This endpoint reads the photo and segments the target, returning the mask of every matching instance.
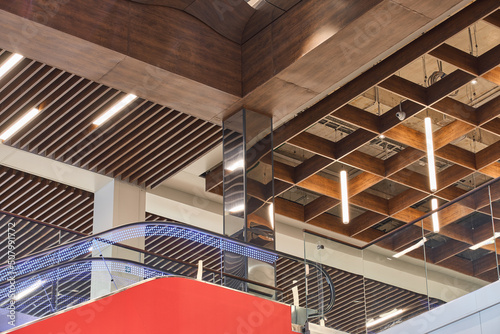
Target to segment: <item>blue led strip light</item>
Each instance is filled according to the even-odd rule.
[[[127,286],[138,282],[145,279],[168,276],[168,274],[149,268],[145,268],[137,265],[111,261],[106,262],[107,266],[101,261],[92,261],[74,264],[52,270],[45,273],[24,279],[16,282],[16,291],[20,292],[30,288],[38,282],[42,281],[45,287],[49,286],[53,283],[70,277],[73,279],[83,276],[90,280],[90,276],[92,272],[108,272],[108,268],[112,273],[125,274],[125,276],[114,276],[114,278],[119,280]],[[17,303],[18,310],[28,307],[39,299],[46,302],[46,297],[43,293],[42,284],[31,296],[27,296]],[[75,303],[68,301],[72,298],[83,299],[77,303],[88,300],[81,297],[64,296],[65,300],[57,310],[60,310]],[[4,302],[8,298],[11,286],[7,286],[0,290],[0,302]],[[63,296],[59,296],[58,300]]]
[[[225,239],[202,232],[190,229],[186,227],[157,225],[148,225],[144,226],[134,226],[110,232],[97,237],[93,240],[87,240],[73,245],[66,248],[56,250],[50,253],[15,264],[16,276],[19,276],[63,262],[85,256],[89,255],[91,247],[95,248],[94,253],[116,243],[119,243],[125,240],[150,236],[166,236],[185,239],[212,247],[227,251],[268,263],[275,263],[279,257],[276,254],[234,241]],[[0,282],[8,279],[11,273],[8,268],[4,268],[0,273]]]

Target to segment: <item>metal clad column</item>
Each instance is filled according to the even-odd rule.
[[[272,147],[272,121],[270,117],[243,109],[228,118],[223,122],[223,162],[224,176],[223,180],[224,194],[224,234],[232,238],[275,250],[273,159],[272,150],[266,152],[266,148]],[[275,266],[267,263],[236,254],[229,251],[224,251],[224,268],[226,273],[275,287]],[[236,279],[225,277],[226,286],[266,295],[273,295],[274,291]]]

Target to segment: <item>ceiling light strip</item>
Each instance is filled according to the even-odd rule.
[[[481,242],[470,247],[471,250],[476,250],[486,245],[491,244],[495,241],[495,239],[499,238],[500,236],[500,232],[496,232],[493,236]]]
[[[341,190],[342,214],[342,220],[344,224],[350,223],[349,222],[349,206],[348,199],[347,178],[347,173],[344,169],[340,172]]]
[[[420,247],[422,247],[427,240],[425,237],[417,243],[410,247],[398,253],[393,255],[394,258],[398,258]]]
[[[106,122],[108,120],[117,113],[123,109],[127,106],[133,101],[137,98],[137,96],[133,94],[128,94],[114,105],[107,111],[94,121],[93,124],[99,126]]]
[[[24,57],[21,55],[16,53],[12,55],[0,66],[0,78],[4,75],[20,62]]]
[[[33,108],[16,122],[6,130],[0,135],[0,140],[4,141],[11,137],[11,136],[23,127],[28,123],[36,116],[41,112],[38,108]]]
[[[432,214],[433,231],[436,233],[440,231],[439,222],[438,213],[436,212]],[[433,211],[437,209],[438,207],[438,202],[436,198],[433,198],[431,201],[431,207]]]
[[[436,172],[434,150],[432,128],[431,117],[426,117],[424,121],[425,123],[425,130],[426,140],[427,154],[429,174],[430,190],[435,192],[437,189]]]

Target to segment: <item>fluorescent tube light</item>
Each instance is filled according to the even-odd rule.
[[[427,149],[428,167],[429,171],[430,191],[436,191],[437,189],[436,173],[435,166],[435,162],[433,142],[433,138],[431,118],[427,116],[424,121],[425,125],[426,145]]]
[[[345,224],[349,223],[349,206],[348,199],[347,178],[347,173],[344,169],[340,172],[341,190],[342,214],[342,222]]]
[[[22,55],[16,53],[12,55],[0,66],[0,78],[13,68],[16,65],[24,58]]]
[[[114,105],[107,111],[94,121],[93,124],[98,126],[101,125],[118,112],[120,111],[128,105],[137,98],[137,96],[133,94],[128,94],[118,102]]]
[[[392,256],[395,258],[398,258],[420,247],[428,240],[425,237],[417,243],[402,251]]]
[[[435,162],[433,142],[432,126],[430,117],[426,117],[424,121],[425,123],[425,127],[426,143],[427,149],[428,167],[429,171],[430,191],[436,191],[437,189]]]
[[[241,205],[238,205],[229,210],[230,213],[236,213],[244,211],[245,207],[243,204],[239,204]]]
[[[23,298],[29,295],[35,291],[42,286],[45,281],[39,280],[38,281],[29,287],[19,293],[15,296],[14,296],[13,300],[18,301]]]
[[[436,234],[440,230],[439,223],[438,213],[436,212],[432,214],[433,230]],[[431,201],[431,206],[432,210],[436,210],[438,207],[438,202],[436,198],[433,198]]]
[[[240,159],[238,160],[227,167],[226,170],[231,172],[237,169],[245,167],[244,166],[244,160],[242,159]]]
[[[470,247],[471,250],[476,250],[481,247],[486,245],[491,244],[495,241],[496,238],[500,237],[500,232],[496,232],[493,237],[492,237],[481,242]]]
[[[0,135],[0,140],[5,141],[34,118],[34,117],[40,113],[40,110],[37,108],[33,108],[10,127]]]
[[[274,204],[272,203],[271,202],[268,208],[269,212],[267,213],[269,213],[269,217],[271,225],[271,228],[274,229]]]
[[[395,309],[385,314],[382,314],[379,318],[370,320],[366,323],[366,327],[371,327],[383,322],[387,320],[403,313],[405,311],[402,309]]]

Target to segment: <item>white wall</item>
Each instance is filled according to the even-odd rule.
[[[382,332],[384,334],[425,334],[429,333],[436,334],[496,334],[500,333],[500,282],[495,282],[469,294],[409,320]]]

